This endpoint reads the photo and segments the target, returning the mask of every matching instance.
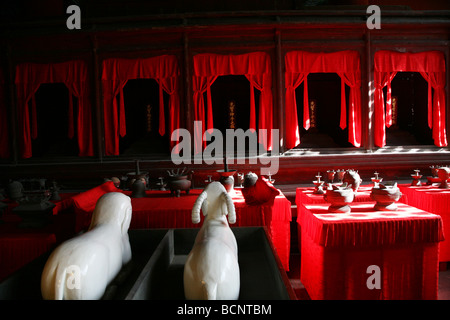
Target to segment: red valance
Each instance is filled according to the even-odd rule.
[[[8,116],[6,106],[5,88],[4,77],[2,69],[0,69],[0,158],[9,158],[10,154],[9,138],[8,131]]]
[[[206,126],[208,130],[213,128],[213,114],[210,87],[218,76],[227,75],[245,75],[250,83],[250,121],[249,128],[255,130],[256,125],[254,89],[255,88],[261,91],[259,107],[258,129],[267,129],[267,137],[261,130],[258,138],[260,143],[268,150],[272,150],[272,137],[271,133],[273,117],[272,76],[270,57],[267,53],[261,52],[256,52],[238,55],[200,54],[194,56],[194,73],[193,77],[194,105],[194,119],[203,123],[202,132],[195,132],[194,134],[198,135],[198,142],[202,140],[202,135],[205,130],[205,112],[203,94],[207,92],[207,113]]]
[[[315,53],[300,51],[296,51],[288,52],[285,57],[286,72],[285,75],[286,97],[286,148],[293,148],[300,143],[300,137],[297,116],[297,109],[295,89],[302,83],[304,83],[303,118],[303,126],[307,131],[310,127],[309,106],[307,77],[309,73],[337,73],[341,79],[341,104],[340,127],[345,130],[347,124],[346,103],[345,92],[345,84],[350,87],[349,113],[349,142],[356,147],[360,147],[361,143],[361,79],[360,60],[358,52],[349,50],[331,53]]]
[[[374,60],[374,80],[375,92],[374,105],[375,127],[375,144],[380,147],[386,146],[386,131],[385,126],[389,127],[392,123],[391,96],[391,81],[398,72],[419,72],[428,83],[428,125],[432,130],[432,134],[435,144],[440,147],[447,146],[445,119],[445,62],[444,53],[437,51],[433,51],[414,53],[403,53],[383,50],[375,53]],[[386,106],[384,102],[383,87],[387,86]],[[432,88],[435,92],[432,96]]]
[[[70,61],[61,63],[47,64],[25,63],[16,66],[16,73],[15,82],[17,90],[17,101],[19,112],[19,129],[22,134],[21,147],[21,157],[28,158],[32,156],[32,146],[31,139],[37,138],[37,120],[35,100],[35,94],[41,84],[46,83],[64,83],[67,87],[69,91],[69,112],[68,135],[70,139],[74,136],[73,96],[78,97],[77,134],[80,156],[94,156],[92,140],[92,126],[91,107],[88,94],[87,73],[87,69],[86,64],[82,61]],[[30,113],[28,104],[31,100],[31,125],[30,122]]]
[[[165,119],[163,95],[163,90],[170,95],[169,103],[170,121],[170,135],[174,130],[179,128],[180,103],[179,96],[179,78],[180,74],[178,62],[175,56],[169,55],[165,55],[156,57],[133,59],[120,59],[114,58],[103,60],[102,84],[103,88],[104,116],[105,124],[105,151],[106,155],[119,155],[119,135],[122,137],[126,135],[126,128],[125,113],[123,95],[123,89],[128,80],[142,78],[151,78],[156,80],[159,84],[160,89],[159,92],[159,134],[165,135]],[[119,107],[117,104],[117,98],[118,94],[120,98]],[[177,142],[171,141],[172,146]]]

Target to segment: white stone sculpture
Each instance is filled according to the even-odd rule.
[[[200,207],[205,217],[205,220],[197,235],[194,245],[187,258],[184,269],[184,288],[186,300],[238,300],[240,288],[240,273],[238,261],[237,244],[236,239],[228,224],[236,223],[236,217],[234,205],[230,196],[223,185],[219,182],[211,182],[198,197],[192,209],[192,223],[200,223]],[[228,214],[228,223],[226,217]]]
[[[132,256],[128,233],[132,214],[131,199],[122,193],[115,192],[104,194],[97,202],[88,231],[64,242],[53,251],[46,262],[41,278],[41,292],[44,299],[49,300],[97,300],[102,297],[107,286],[121,270],[122,266],[130,261]]]

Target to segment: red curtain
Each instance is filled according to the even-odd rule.
[[[6,106],[5,86],[4,77],[2,70],[0,68],[0,158],[9,158],[10,154],[10,150],[8,130],[8,116]]]
[[[431,51],[415,53],[403,53],[383,50],[375,53],[374,75],[375,85],[374,113],[375,121],[375,144],[379,147],[385,146],[386,142],[386,131],[385,127],[391,126],[391,82],[397,72],[419,72],[428,83],[428,125],[432,130],[432,134],[435,144],[440,147],[447,146],[445,119],[445,62],[444,53],[437,51]],[[386,106],[384,103],[383,88],[387,86]],[[434,94],[431,93],[433,88]]]
[[[341,79],[341,103],[340,126],[344,130],[347,126],[346,100],[345,93],[345,83],[350,87],[349,112],[348,118],[349,136],[349,142],[356,147],[360,147],[361,143],[361,79],[360,60],[358,52],[349,50],[331,53],[315,53],[300,51],[296,51],[288,52],[285,57],[286,72],[285,72],[286,100],[286,147],[290,149],[293,148],[300,143],[300,137],[297,116],[297,109],[295,89],[302,83],[304,83],[303,116],[303,126],[307,131],[310,126],[309,107],[308,88],[307,77],[309,73],[319,73],[323,72],[332,73],[337,73]]]
[[[73,96],[78,97],[77,134],[79,149],[79,156],[94,156],[92,137],[92,124],[91,107],[88,92],[88,84],[87,67],[83,61],[70,61],[61,63],[45,64],[26,63],[17,65],[15,82],[17,90],[17,100],[19,112],[19,132],[22,133],[21,148],[21,157],[28,158],[32,156],[32,146],[31,139],[37,138],[37,120],[35,100],[35,94],[41,84],[46,83],[64,83],[67,87],[69,91],[69,112],[68,135],[71,139],[74,134]],[[31,124],[29,105],[28,105],[31,100]]]
[[[202,141],[202,134],[205,129],[205,108],[203,94],[207,92],[207,112],[206,127],[208,130],[213,128],[213,118],[212,103],[210,87],[218,76],[227,75],[245,75],[250,83],[250,119],[249,128],[256,131],[256,120],[254,92],[254,88],[261,91],[259,107],[258,129],[267,129],[267,135],[263,134],[259,134],[259,142],[264,145],[265,150],[272,150],[272,137],[271,133],[273,117],[272,76],[270,57],[267,53],[261,52],[255,52],[246,54],[236,55],[200,54],[194,56],[194,67],[193,84],[194,98],[194,119],[203,123],[202,132],[194,132],[197,137],[198,141]]]
[[[105,141],[105,151],[106,155],[119,155],[119,136],[126,136],[126,124],[124,103],[123,96],[123,88],[129,79],[148,78],[155,79],[158,83],[160,88],[159,93],[159,131],[160,135],[164,135],[166,131],[165,126],[165,117],[163,96],[163,90],[169,94],[170,98],[169,102],[170,122],[170,134],[179,127],[180,104],[179,93],[179,78],[180,74],[178,62],[175,56],[169,55],[157,56],[159,57],[132,59],[121,59],[111,58],[103,61],[102,84],[103,91],[104,113]],[[175,145],[176,141],[171,141],[171,147]],[[119,96],[119,106],[117,102],[117,96]]]

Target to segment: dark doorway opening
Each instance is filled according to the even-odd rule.
[[[32,139],[32,151],[33,157],[49,157],[72,156],[77,156],[79,152],[77,136],[77,117],[78,103],[77,98],[73,97],[73,118],[74,134],[73,138],[69,138],[68,133],[69,123],[69,91],[64,83],[46,83],[40,85],[35,94],[36,110],[37,126],[38,130],[36,139]],[[31,122],[31,112],[30,110],[30,124]]]
[[[130,79],[126,84],[123,89],[126,120],[126,135],[120,138],[119,145],[120,155],[141,156],[165,156],[170,155],[170,137],[169,126],[170,116],[168,109],[169,95],[163,91],[165,119],[165,133],[162,137],[159,132],[159,85],[155,79]]]
[[[310,118],[311,126],[307,131],[303,127],[303,106],[304,86],[303,82],[296,90],[297,114],[300,131],[300,144],[295,148],[331,148],[354,147],[348,141],[348,127],[343,130],[339,127],[340,121],[341,99],[341,79],[336,73],[312,73],[308,75],[308,93],[310,112]],[[348,100],[350,88],[346,86],[347,114],[348,116]]]
[[[391,82],[392,110],[393,118],[392,126],[386,129],[386,146],[392,146],[415,145],[433,145],[432,131],[428,126],[428,82],[417,72],[398,72]],[[387,97],[387,88],[384,88],[384,97]]]
[[[246,133],[250,133],[250,107],[251,98],[250,93],[250,81],[243,75],[225,75],[217,78],[211,86],[211,94],[213,113],[214,128],[220,130],[223,135],[225,149],[226,129],[241,129]],[[257,143],[253,143],[246,136],[245,141],[245,150],[238,150],[238,144],[243,141],[238,141],[235,137],[234,146],[234,155],[239,157],[243,156],[256,155],[258,151],[264,149]],[[254,88],[255,110],[255,118],[256,132],[253,134],[257,135],[258,131],[259,105],[260,95],[260,91]],[[206,94],[204,95],[206,107]],[[259,138],[256,136],[255,141]]]
[[[226,129],[235,129],[240,128],[245,131],[249,128],[250,114],[250,83],[246,77],[242,75],[227,75],[225,76],[219,76],[211,86],[211,93],[213,109],[213,115],[214,127],[224,133]],[[255,89],[255,106],[256,111],[258,113],[259,91]],[[234,128],[233,128],[230,114],[231,109],[234,109]]]

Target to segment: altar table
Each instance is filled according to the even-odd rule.
[[[301,274],[300,279],[312,299],[437,299],[438,289],[438,264],[439,244],[444,238],[441,217],[399,202],[397,211],[373,211],[374,202],[356,202],[351,204],[351,213],[328,213],[328,204],[307,204],[298,207],[297,223],[301,226]],[[368,287],[368,283],[376,280],[372,276],[379,277],[380,289]],[[379,271],[376,276],[369,266],[379,266]]]
[[[324,199],[324,194],[314,194],[315,187],[297,187],[296,190],[296,205],[298,206],[301,204],[322,204],[327,202]],[[360,186],[355,194],[354,202],[363,202],[372,201],[370,195],[373,185],[363,185],[365,186]],[[323,192],[326,192],[325,188]]]
[[[201,223],[194,225],[191,220],[191,213],[193,205],[203,189],[191,189],[188,195],[183,191],[180,197],[171,195],[170,191],[146,191],[146,197],[140,198],[132,198],[132,218],[129,229],[164,228],[198,228],[202,225],[203,217]],[[247,205],[240,189],[235,188],[232,197],[236,212],[236,223],[230,226],[242,227],[247,226],[266,226],[268,230],[282,264],[287,272],[289,269],[290,239],[291,203],[282,193],[275,198],[273,203],[258,205]],[[76,196],[73,201],[77,219],[77,230],[83,230],[89,225],[92,213],[98,198],[105,193],[115,191],[131,195],[131,192],[118,189],[108,182]]]
[[[55,205],[52,213],[49,213],[49,223],[41,227],[33,228],[22,226],[23,219],[13,210],[18,207],[19,203],[8,199],[1,201],[7,205],[1,217],[4,223],[0,223],[0,282],[14,272],[62,242],[74,236],[83,229],[81,225],[85,226],[76,215],[80,212],[74,212],[74,200],[80,193],[71,192],[73,193],[60,193],[61,200],[51,200]],[[98,193],[98,197],[106,192],[115,191],[109,183],[100,187],[101,192],[95,191]]]
[[[450,189],[441,189],[436,185],[412,186],[410,184],[403,184],[398,186],[403,194],[403,198],[401,201],[409,205],[441,216],[444,230],[450,230]],[[440,243],[439,262],[450,262],[450,238]]]
[[[44,253],[53,248],[57,240],[55,234],[51,232],[48,228],[40,229],[23,229],[16,226],[22,221],[18,216],[7,214],[2,217],[4,221],[0,226],[0,282],[8,276]]]
[[[132,198],[132,202],[133,214],[130,226],[131,229],[150,228],[199,228],[202,224],[204,218],[202,214],[200,224],[193,224],[191,220],[191,212],[195,201],[202,190],[198,189],[192,189],[189,194],[182,193],[180,197],[172,196],[168,191],[146,191],[146,198]],[[291,204],[281,192],[275,199],[273,204],[253,205],[247,205],[240,189],[235,189],[232,198],[236,212],[236,223],[231,225],[231,227],[256,226],[266,226],[268,230],[282,264],[286,271],[289,271],[290,237]]]

